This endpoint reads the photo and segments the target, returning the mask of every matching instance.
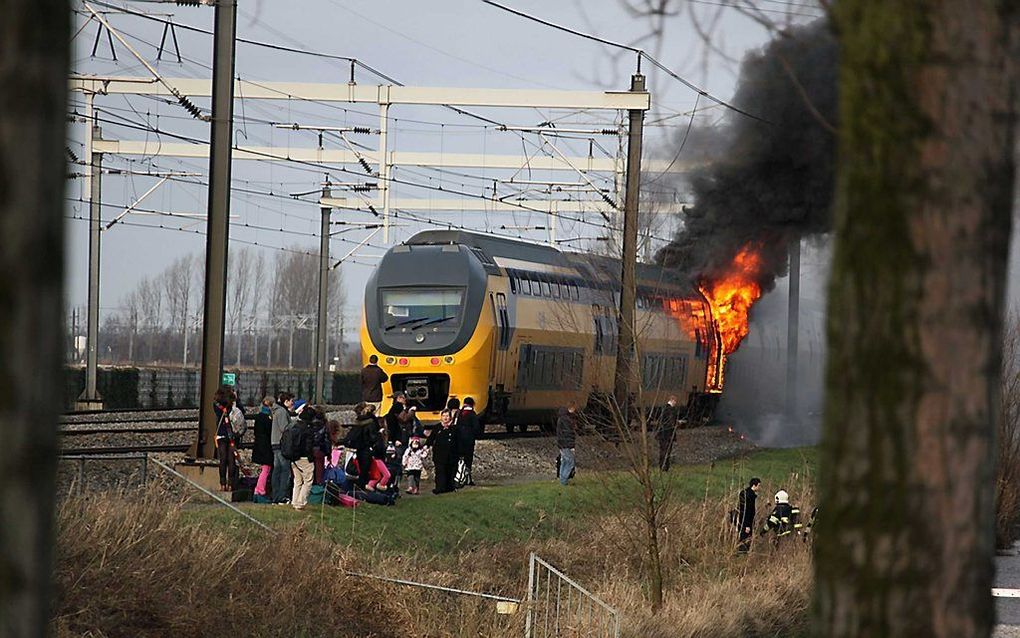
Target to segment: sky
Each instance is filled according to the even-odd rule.
[[[525,20],[475,0],[357,2],[353,0],[310,0],[299,2],[240,0],[237,35],[283,46],[353,57],[410,86],[599,90],[627,90],[636,56]],[[159,181],[141,172],[174,171],[197,175],[177,176],[160,186],[117,225],[102,234],[101,315],[108,316],[143,276],[155,276],[180,254],[204,254],[203,222],[153,213],[203,214],[206,206],[206,160],[107,156],[104,166],[131,170],[136,174],[103,176],[103,220],[111,219]],[[283,162],[234,161],[230,250],[252,249],[274,260],[282,248],[317,252],[319,213],[316,195],[327,172],[317,167]],[[744,14],[712,2],[674,2],[680,13],[664,20],[663,39],[639,41],[674,71],[722,99],[732,96],[741,55],[769,40],[767,30]],[[390,107],[390,149],[404,151],[551,154],[536,134],[499,131],[492,124],[439,107],[396,106]],[[273,123],[379,127],[376,106],[240,99],[235,104],[236,143],[315,148],[317,134],[274,127]],[[176,141],[175,136],[207,140],[209,126],[191,118],[181,106],[144,97],[96,96],[102,134],[106,139]],[[91,4],[162,76],[210,78],[212,37],[176,29],[183,62],[177,63],[169,33],[161,61],[155,58],[165,24]],[[649,19],[632,16],[621,2],[506,0],[513,8],[614,41],[631,43],[651,30]],[[243,80],[347,83],[351,69],[346,62],[237,44],[236,72]],[[696,93],[645,64],[654,107],[646,116],[645,158],[670,158],[690,120]],[[451,225],[548,242],[547,215],[524,210],[510,214],[463,211],[406,215],[395,220],[390,246],[423,229]],[[97,26],[82,1],[76,7],[73,72],[106,76],[150,76],[124,44],[113,41],[118,60],[113,62],[105,30],[93,57]],[[481,194],[506,173],[468,169],[400,168],[393,175],[417,186],[394,185],[391,197],[451,198],[435,187]],[[386,247],[378,234],[354,227],[331,240],[331,255],[342,256],[367,239],[341,267],[347,291],[347,316],[359,318],[365,281]],[[67,285],[69,307],[85,305],[87,286],[87,197],[81,178],[68,180]],[[532,125],[554,119],[560,127],[614,126],[615,112],[577,113],[532,109],[471,109],[476,113],[505,124]],[[213,9],[164,3],[105,0],[106,4],[148,14],[161,20],[212,29]],[[598,216],[556,219],[561,248],[582,249],[597,245],[606,225]],[[552,142],[569,155],[612,156],[619,142],[614,135]],[[759,3],[771,18],[809,20],[813,10],[773,0]],[[724,118],[724,110],[701,99],[695,123],[707,126]],[[330,181],[371,182],[358,165],[347,165],[348,172],[330,170]],[[69,150],[83,157],[84,125],[79,121],[69,124]],[[333,219],[361,223],[375,222],[368,212],[336,210]],[[578,180],[578,175],[533,171],[528,180]],[[349,135],[351,144],[375,147],[377,135]],[[360,67],[354,78],[360,84],[384,83]],[[84,97],[71,96],[72,115],[84,114]],[[344,141],[330,134],[323,139],[326,148],[346,148]],[[712,29],[711,48],[698,33],[696,26]],[[207,112],[208,99],[192,100]],[[655,231],[664,242],[672,229]],[[612,187],[609,179],[597,180],[599,187]]]

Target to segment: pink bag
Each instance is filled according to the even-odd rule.
[[[356,507],[361,503],[358,500],[346,494],[341,494],[339,497],[340,505],[343,507],[352,508]]]

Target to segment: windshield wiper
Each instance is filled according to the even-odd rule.
[[[420,324],[413,326],[412,329],[443,322],[449,320],[458,318],[455,316],[440,317],[442,318],[431,319],[427,320]]]
[[[416,317],[410,319],[404,320],[393,324],[385,328],[384,331],[388,331],[394,328],[416,322],[426,320],[429,318],[427,317]]]

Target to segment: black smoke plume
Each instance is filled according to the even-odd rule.
[[[720,275],[744,246],[755,243],[765,266],[758,282],[764,292],[772,289],[776,277],[787,274],[787,243],[804,236],[829,231],[834,180],[836,108],[837,44],[825,20],[786,30],[761,50],[747,55],[741,65],[738,88],[732,104],[768,123],[730,111],[722,128],[698,132],[696,146],[713,148],[707,163],[688,177],[694,205],[685,211],[683,228],[656,257],[661,264],[678,269],[681,275],[696,283]]]

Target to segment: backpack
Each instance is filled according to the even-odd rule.
[[[229,413],[229,422],[231,430],[235,437],[238,441],[242,439],[247,430],[247,422],[243,410],[235,405]]]
[[[306,449],[307,429],[303,424],[295,423],[283,432],[281,439],[280,448],[281,455],[287,460],[293,462],[298,460],[306,455]]]

